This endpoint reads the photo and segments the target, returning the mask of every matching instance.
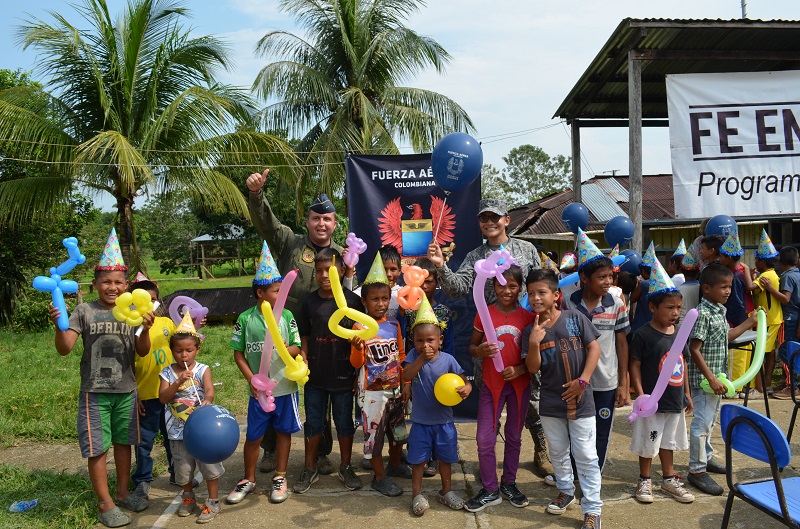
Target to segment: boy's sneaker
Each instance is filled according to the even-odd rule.
[[[601,529],[601,516],[598,514],[584,514],[584,521],[581,529]]]
[[[259,468],[260,472],[267,473],[273,472],[276,468],[276,454],[273,452],[268,452],[265,450],[261,460],[259,464]]]
[[[726,468],[725,464],[722,464],[712,458],[707,460],[706,471],[708,472],[720,474],[726,474]]]
[[[662,491],[670,495],[681,503],[691,503],[694,501],[695,497],[684,488],[682,483],[675,477],[671,477],[663,480],[661,487]]]
[[[435,476],[438,470],[438,460],[430,460],[426,465],[423,471],[423,477],[431,477]]]
[[[331,462],[328,457],[323,455],[317,457],[316,464],[317,468],[316,469],[318,474],[323,475],[328,475],[333,474],[334,468]]]
[[[316,483],[319,479],[319,475],[317,470],[313,470],[308,468],[304,468],[298,480],[293,487],[293,491],[299,494],[303,494],[309,490],[312,484]]]
[[[272,488],[269,498],[271,502],[276,503],[281,503],[288,498],[288,491],[286,477],[281,475],[281,476],[276,475],[272,479]]]
[[[529,504],[528,498],[519,490],[515,483],[506,484],[502,482],[499,487],[499,491],[502,497],[506,498],[510,502],[512,506],[520,508],[525,507]]]
[[[652,503],[654,499],[652,492],[652,482],[650,478],[642,478],[640,477],[637,484],[637,488],[636,492],[635,497],[639,502],[644,503]]]
[[[372,470],[371,461],[371,460],[366,458],[362,458],[361,463],[361,468],[365,470]]]
[[[253,482],[243,478],[240,482],[238,482],[234,489],[227,497],[226,501],[230,504],[236,504],[240,502],[244,499],[246,495],[255,489],[256,484]]]
[[[352,466],[353,465],[348,464],[343,468],[339,470],[338,475],[339,478],[344,484],[347,489],[352,491],[361,489],[363,486],[361,479],[356,475]]]
[[[557,484],[555,476],[552,474],[547,474],[544,479],[544,483],[548,486],[555,487]]]
[[[499,491],[490,492],[482,488],[478,494],[465,502],[464,509],[470,512],[479,512],[489,506],[502,504],[502,498],[500,495]]]
[[[722,487],[715,482],[707,472],[700,474],[695,474],[689,473],[687,479],[688,482],[700,490],[710,495],[718,496],[723,494],[724,491]]]
[[[196,505],[196,501],[194,493],[190,493],[187,497],[186,493],[182,493],[182,504],[177,511],[177,515],[181,517],[186,517],[190,515],[193,511]]]
[[[552,501],[546,508],[546,512],[556,515],[560,515],[564,513],[570,505],[572,505],[576,501],[574,496],[559,492],[557,498]]]
[[[137,484],[137,485],[132,494],[143,498],[147,501],[149,498],[149,493],[152,485],[148,482],[141,482]]]
[[[387,465],[386,470],[386,474],[391,477],[396,477],[408,479],[412,479],[412,472],[411,467],[404,463],[400,463],[398,466]]]
[[[220,505],[219,501],[212,502],[208,501],[203,505],[201,507],[201,513],[198,518],[197,521],[198,524],[203,524],[207,523],[211,521],[219,514],[220,510]]]
[[[403,489],[396,484],[391,478],[388,476],[381,480],[373,479],[371,485],[373,489],[388,497],[393,497],[402,495]]]

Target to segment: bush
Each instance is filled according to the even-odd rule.
[[[39,332],[53,328],[53,325],[49,315],[51,299],[49,295],[36,293],[32,293],[23,298],[20,298],[11,322],[11,329],[16,333]],[[66,299],[67,310],[71,313],[76,304],[74,299]]]

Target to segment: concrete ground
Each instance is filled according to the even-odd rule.
[[[364,490],[348,492],[335,475],[324,476],[305,494],[291,494],[286,502],[274,506],[268,499],[270,475],[257,473],[258,488],[238,505],[223,505],[221,513],[210,527],[247,528],[279,525],[285,527],[384,527],[411,528],[440,526],[488,529],[519,528],[580,528],[582,520],[580,507],[571,507],[562,517],[545,513],[545,507],[558,493],[532,471],[533,442],[523,431],[523,454],[517,480],[519,488],[531,499],[527,508],[515,508],[506,502],[477,514],[450,510],[433,500],[433,494],[440,487],[439,477],[425,478],[422,491],[429,496],[431,507],[420,519],[410,513],[410,480],[395,480],[404,488],[404,495],[389,499],[369,488],[370,472],[357,470],[365,485]],[[626,419],[630,408],[617,411],[608,463],[603,476],[602,497],[604,502],[602,520],[605,529],[677,527],[711,529],[720,526],[726,496],[712,497],[686,486],[697,497],[693,504],[681,504],[655,490],[655,502],[648,505],[639,504],[633,497],[638,470],[638,461],[628,450],[631,428]],[[131,528],[156,527],[174,529],[195,527],[196,515],[181,519],[174,514],[179,504],[178,489],[167,483],[167,476],[160,476],[153,482],[150,507],[142,513],[133,514]],[[453,466],[453,488],[466,498],[479,490],[474,422],[458,424],[459,448],[463,463]],[[83,471],[85,463],[80,460],[77,447],[48,447],[50,457],[31,458],[32,447],[18,447],[0,451],[0,461],[27,467],[33,466]],[[737,499],[734,504],[731,527],[770,529],[784,526]],[[221,480],[221,496],[226,495],[243,475],[241,449],[225,462],[226,473]],[[734,452],[734,466],[741,480],[763,475],[764,465]],[[293,436],[289,467],[289,488],[302,469],[303,445],[302,434]],[[791,401],[770,400],[772,417],[786,432],[793,405]],[[800,467],[800,433],[792,445],[794,454],[791,467],[784,471],[784,476],[796,476]],[[686,474],[688,452],[676,453],[676,467],[679,473]],[[724,458],[724,446],[717,426],[713,442],[720,458]],[[201,484],[196,494],[200,502],[206,497],[205,484]],[[658,483],[659,466],[654,462],[654,486]],[[338,447],[334,444],[333,463],[338,464]],[[725,475],[714,475],[715,479],[724,487]],[[763,412],[763,401],[750,406]],[[356,450],[360,450],[361,433],[357,433]],[[361,458],[356,454],[354,461],[357,468]]]

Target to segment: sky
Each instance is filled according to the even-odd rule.
[[[409,18],[407,26],[418,33],[436,39],[453,57],[443,76],[431,70],[406,81],[406,85],[439,92],[455,100],[468,112],[477,129],[475,137],[483,143],[484,161],[502,170],[504,156],[521,144],[538,145],[551,155],[570,155],[569,128],[551,117],[623,18],[694,18],[730,19],[742,17],[741,0],[672,0],[665,2],[634,0],[497,0],[430,0]],[[194,0],[185,3],[192,10],[190,24],[197,35],[215,34],[234,49],[235,69],[220,76],[224,82],[249,87],[267,59],[255,57],[252,49],[259,38],[272,29],[299,31],[290,14],[280,12],[276,0]],[[0,31],[0,68],[31,70],[36,66],[36,50],[21,51],[15,41],[15,28],[31,16],[53,21],[47,11],[57,11],[76,24],[79,18],[68,2],[53,0],[27,0],[21,4],[4,2]],[[628,172],[628,129],[582,129],[583,177],[615,171],[624,174]],[[643,170],[645,174],[671,173],[668,130],[648,128],[643,131]],[[796,0],[746,0],[747,18],[800,20],[800,3]],[[112,13],[120,13],[126,0],[107,0]]]

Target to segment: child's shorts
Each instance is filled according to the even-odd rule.
[[[767,353],[775,351],[776,348],[779,343],[778,339],[781,331],[782,331],[783,323],[778,324],[768,325],[768,334],[766,342],[766,346],[765,350]]]
[[[422,464],[433,458],[444,463],[454,464],[458,462],[457,433],[454,422],[444,424],[430,425],[416,423],[412,424],[408,440],[408,453],[406,459],[409,464]]]
[[[105,393],[79,392],[77,428],[80,449],[83,457],[88,458],[99,456],[103,454],[110,448],[111,444],[130,445],[136,445],[140,443],[139,418],[136,404],[137,394],[135,390],[129,393]]]
[[[405,426],[404,407],[399,389],[395,390],[371,391],[363,391],[358,398],[362,409],[364,436],[364,459],[371,459],[373,453],[381,454],[385,436],[389,438],[389,446],[392,447],[404,444],[409,437]]]
[[[673,450],[688,450],[689,446],[684,412],[674,413],[657,413],[648,417],[640,417],[635,422],[630,447],[631,453],[644,458],[653,458],[658,454],[660,449]]]
[[[169,442],[175,476],[175,481],[179,486],[183,486],[191,482],[194,476],[195,471],[195,467],[198,467],[205,481],[217,479],[223,475],[225,471],[222,463],[209,464],[198,461],[187,451],[183,440],[170,440]]]
[[[247,420],[246,439],[250,441],[257,440],[264,436],[267,429],[272,428],[281,433],[290,435],[300,430],[301,426],[298,408],[299,399],[298,392],[274,398],[276,409],[268,413],[263,410],[257,400],[251,396],[249,400]]]

